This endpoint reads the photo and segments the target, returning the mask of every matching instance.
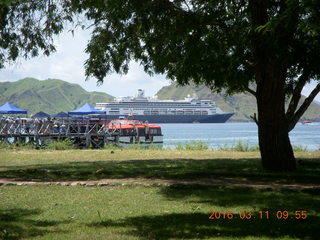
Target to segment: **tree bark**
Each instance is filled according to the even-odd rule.
[[[291,171],[296,169],[296,163],[289,137],[288,125],[289,125],[285,112],[285,94],[283,85],[285,84],[286,68],[281,68],[278,61],[275,61],[269,65],[266,72],[256,72],[256,77],[258,78],[257,91],[256,95],[258,111],[258,122],[259,144],[261,155],[263,169],[274,171]]]
[[[252,43],[255,77],[255,81],[257,85],[256,94],[258,113],[258,117],[257,121],[258,125],[259,144],[262,161],[262,166],[264,170],[279,171],[291,171],[296,169],[296,163],[292,147],[289,139],[288,122],[285,110],[285,86],[288,68],[287,49],[288,42],[292,41],[293,32],[285,29],[287,25],[278,25],[270,30],[261,32],[256,30],[258,27],[265,26],[269,22],[268,5],[268,1],[254,0],[250,0],[249,5],[251,13],[251,22],[254,32]],[[286,7],[283,3],[286,1],[281,1],[281,12]]]
[[[288,131],[288,125],[284,122],[282,118],[276,119],[269,119],[259,119],[259,144],[262,161],[262,165],[263,169],[273,171],[291,171],[296,169],[296,163],[292,147],[290,141]]]

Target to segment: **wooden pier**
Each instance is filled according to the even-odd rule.
[[[101,148],[107,143],[118,143],[119,136],[121,135],[121,129],[108,129],[108,122],[105,120],[98,120],[94,121],[85,119],[83,120],[77,120],[73,119],[49,121],[33,120],[32,121],[22,120],[18,121],[13,119],[0,119],[0,141],[10,143],[20,143],[33,142],[35,145],[40,146],[46,145],[48,141],[70,139],[76,146],[83,147]]]

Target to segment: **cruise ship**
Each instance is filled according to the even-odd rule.
[[[118,119],[131,117],[136,120],[145,121],[152,123],[224,123],[235,113],[231,112],[225,113],[220,108],[216,107],[215,103],[210,100],[201,100],[195,97],[191,97],[189,96],[183,100],[179,100],[175,101],[171,100],[159,100],[155,98],[144,97],[144,90],[139,89],[136,97],[123,97],[108,103],[96,103],[96,109],[106,111],[107,119]]]

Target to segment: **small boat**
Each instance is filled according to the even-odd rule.
[[[312,123],[312,121],[309,121],[305,120],[307,121],[303,121],[300,123],[305,124]]]
[[[122,145],[125,144],[130,144],[137,143],[145,145],[155,144],[156,145],[163,145],[163,136],[161,131],[161,127],[159,125],[149,124],[148,122],[144,122],[135,120],[127,119],[119,119],[117,120],[112,120],[108,123],[107,127],[108,131],[114,132],[118,132],[118,141],[115,141]]]

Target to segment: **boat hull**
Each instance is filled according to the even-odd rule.
[[[221,113],[223,114],[207,115],[135,115],[134,114],[133,119],[141,121],[147,121],[150,123],[225,123],[228,119],[234,115],[234,113]],[[128,118],[126,117],[128,116],[120,115],[107,115],[107,119],[118,119],[122,117]]]

